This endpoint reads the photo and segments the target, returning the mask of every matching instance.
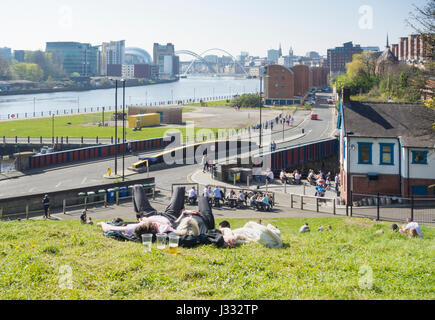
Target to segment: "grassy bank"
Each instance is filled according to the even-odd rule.
[[[85,138],[109,138],[115,136],[115,127],[98,127],[98,123],[103,121],[102,117],[102,113],[87,113],[87,114],[56,116],[54,119],[54,135],[60,137],[78,138],[83,136]],[[13,137],[39,137],[50,138],[52,134],[53,119],[49,117],[44,118],[39,118],[20,120],[0,121],[0,136]],[[133,131],[132,128],[126,128],[127,139],[138,139],[136,140],[155,138],[164,136],[170,128],[163,126],[158,127],[144,128],[140,131]],[[105,112],[104,118],[105,122],[113,116],[113,112]],[[122,122],[118,121],[118,136],[122,134]],[[180,125],[176,129],[181,131],[185,136],[186,128]],[[192,111],[193,109],[186,108],[186,112]],[[210,129],[215,132],[219,129]],[[201,129],[197,128],[196,127],[195,132]]]
[[[194,249],[179,249],[179,256],[172,256],[165,252],[143,253],[141,244],[120,242],[104,237],[98,226],[81,226],[78,221],[38,221],[0,222],[0,299],[431,299],[435,299],[433,261],[435,257],[434,244],[435,228],[423,226],[424,239],[409,239],[399,234],[391,234],[388,223],[375,223],[369,220],[344,218],[314,218],[310,219],[277,219],[263,221],[280,227],[284,244],[282,249],[269,249],[257,244],[250,244],[233,249],[217,249],[211,246],[205,246]],[[298,229],[307,220],[314,231],[310,234],[299,234]],[[314,232],[321,225],[334,227],[332,232]],[[242,227],[246,220],[231,220],[233,227]],[[366,281],[372,270],[373,285]],[[385,234],[376,234],[377,229],[383,229]]]

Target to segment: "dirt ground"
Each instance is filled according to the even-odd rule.
[[[188,107],[196,110],[192,112],[183,113],[183,122],[194,121],[195,127],[206,128],[243,128],[258,123],[260,119],[260,111],[253,109],[235,111],[235,109],[226,107],[218,108],[220,107]],[[262,118],[263,122],[274,119],[277,116],[286,111],[276,110],[271,110],[263,107],[262,112]]]

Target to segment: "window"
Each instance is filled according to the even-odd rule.
[[[372,164],[372,143],[363,143],[359,142],[358,145],[358,155],[359,155],[358,159],[359,159],[358,163],[361,164]]]
[[[380,164],[383,165],[394,165],[394,144],[382,143],[380,143]]]
[[[427,151],[412,151],[412,164],[427,164]]]

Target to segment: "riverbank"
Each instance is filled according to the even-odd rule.
[[[0,91],[0,96],[25,95],[37,94],[46,93],[71,92],[77,92],[98,90],[115,88],[115,85],[109,84],[111,85],[106,85],[98,87],[90,86],[77,86],[65,88],[41,89],[12,90],[6,91]],[[160,84],[171,83],[179,81],[179,79],[174,79],[170,80],[155,80],[145,83],[133,83],[126,81],[126,87],[137,87],[153,85]]]

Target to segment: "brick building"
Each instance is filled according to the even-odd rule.
[[[331,74],[336,75],[346,72],[346,64],[352,61],[354,54],[359,54],[363,52],[363,49],[358,45],[354,46],[352,42],[343,43],[343,47],[337,47],[333,49],[328,49],[327,54],[327,63],[329,67]]]
[[[270,65],[265,68],[265,80],[264,89],[267,105],[275,104],[284,105],[296,104],[300,103],[312,87],[323,87],[327,85],[328,81],[328,69],[319,67],[312,68],[305,65],[298,65],[290,68],[280,65]]]
[[[350,203],[350,193],[369,194],[377,194],[395,196],[435,196],[435,188],[428,188],[435,183],[435,131],[431,128],[435,120],[435,112],[421,104],[362,102],[350,101],[350,93],[348,89],[344,89],[339,112],[338,123],[340,131],[340,167],[342,183],[340,187],[341,196],[346,203]]]

